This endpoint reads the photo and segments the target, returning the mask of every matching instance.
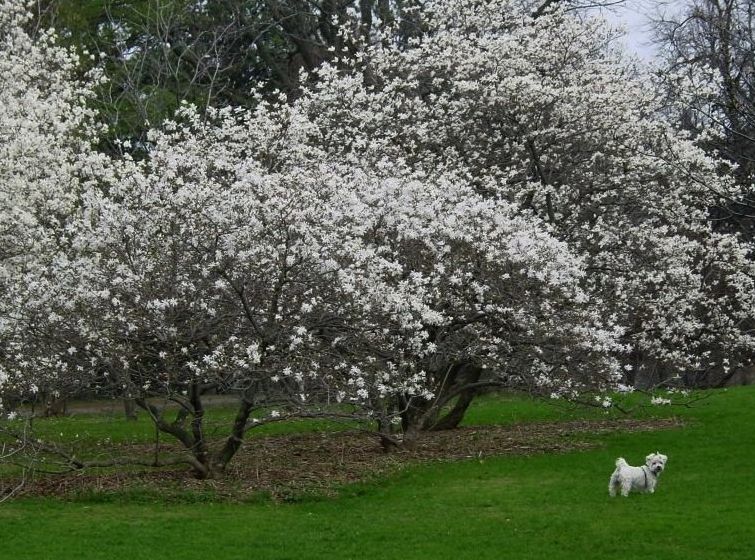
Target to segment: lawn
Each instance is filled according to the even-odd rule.
[[[664,407],[644,414],[679,415],[687,423],[683,429],[590,436],[594,448],[566,453],[512,456],[414,466],[379,480],[345,487],[337,497],[275,503],[262,499],[241,503],[224,503],[202,493],[188,494],[185,499],[166,503],[153,494],[133,492],[81,500],[22,499],[0,505],[0,539],[3,559],[86,559],[122,557],[130,559],[188,559],[477,558],[555,559],[568,558],[750,559],[755,541],[755,429],[755,387],[718,391],[689,409]],[[606,483],[618,455],[637,465],[647,453],[658,450],[670,457],[656,494],[609,499]],[[560,409],[518,398],[486,398],[471,412],[468,421],[473,424],[569,419],[599,413]]]

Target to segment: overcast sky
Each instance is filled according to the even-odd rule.
[[[686,4],[685,0],[667,0],[663,1],[653,0],[626,0],[621,4],[603,11],[604,16],[610,21],[624,24],[627,29],[627,36],[626,41],[628,49],[635,52],[645,59],[650,61],[655,55],[655,49],[652,43],[652,33],[650,21],[662,13],[672,13]]]

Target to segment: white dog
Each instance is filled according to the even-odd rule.
[[[616,459],[616,468],[611,476],[609,484],[609,492],[610,496],[616,496],[617,490],[620,490],[622,496],[628,496],[630,491],[635,491],[653,493],[657,484],[659,475],[664,470],[668,457],[657,452],[646,456],[646,465],[639,467],[630,466],[623,458]]]

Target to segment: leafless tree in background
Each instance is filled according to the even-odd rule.
[[[708,149],[719,154],[736,165],[734,172],[738,182],[744,189],[746,195],[731,202],[727,209],[718,216],[723,226],[741,232],[751,238],[755,229],[755,192],[752,187],[755,176],[755,21],[755,4],[746,0],[688,0],[680,12],[660,16],[655,23],[657,40],[665,56],[668,69],[675,74],[694,76],[712,69],[717,75],[716,81],[711,81],[713,93],[708,90],[689,100],[688,107],[680,117],[681,125],[694,133],[713,123],[720,131],[716,137],[706,137],[703,141]]]

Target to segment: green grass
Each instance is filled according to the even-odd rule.
[[[39,418],[34,420],[34,431],[36,436],[46,441],[90,445],[101,443],[153,443],[155,438],[155,425],[144,411],[138,410],[137,421],[125,422],[123,411],[117,408],[108,408],[104,413],[74,412],[67,416],[50,418]],[[351,429],[357,426],[357,422],[347,422],[324,419],[297,419],[260,425],[249,432],[249,437],[261,437],[294,433],[332,431]],[[225,437],[236,414],[236,408],[229,405],[208,407],[204,420],[205,430],[211,439]],[[171,421],[174,417],[176,412],[170,411],[165,417]],[[170,441],[170,436],[161,435],[161,440]]]
[[[506,425],[530,422],[548,422],[587,419],[626,418],[627,414],[615,409],[608,410],[597,407],[588,407],[559,400],[545,400],[514,394],[490,394],[477,398],[465,417],[464,425]],[[647,396],[637,393],[622,397],[621,403],[633,410],[633,417],[643,417],[668,416],[671,411],[662,407],[640,405],[648,401]]]
[[[755,387],[717,392],[691,409],[666,407],[643,414],[677,414],[687,421],[685,429],[594,436],[597,447],[589,451],[500,458],[410,467],[383,481],[346,487],[339,497],[279,504],[264,501],[236,504],[218,502],[199,494],[178,503],[163,503],[156,494],[127,494],[108,503],[101,500],[64,502],[47,499],[25,499],[0,505],[0,557],[17,560],[122,558],[136,559],[242,559],[425,558],[556,559],[567,558],[750,559],[755,541],[755,430]],[[635,465],[648,453],[659,449],[670,457],[656,494],[609,499],[606,484],[616,457],[622,455]],[[488,398],[471,411],[469,423],[512,422],[569,419],[603,414],[554,407],[514,397]]]

